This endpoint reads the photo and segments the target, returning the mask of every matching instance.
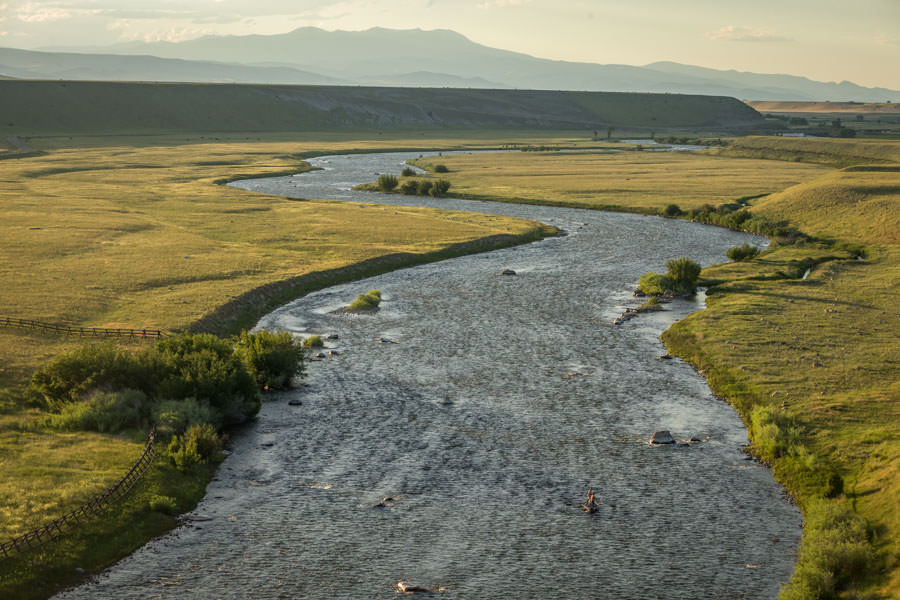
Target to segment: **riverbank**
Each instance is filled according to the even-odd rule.
[[[303,171],[308,166],[295,157],[317,146],[294,143],[241,141],[167,146],[102,146],[90,148],[58,148],[48,155],[1,162],[0,173],[9,184],[0,193],[8,210],[2,228],[7,256],[0,301],[16,316],[89,326],[152,327],[175,331],[191,328],[230,334],[260,315],[262,296],[273,302],[333,283],[455,255],[522,243],[554,233],[538,224],[489,216],[464,216],[440,210],[383,208],[265,197],[214,184],[239,172],[244,176]],[[69,434],[46,429],[42,412],[27,407],[23,392],[32,372],[48,360],[81,344],[81,340],[2,329],[0,343],[6,361],[0,372],[0,456],[6,477],[0,489],[0,537],[5,541],[75,508],[121,476],[143,444],[143,433],[120,437],[89,433]],[[110,564],[177,523],[172,516],[148,509],[148,498],[157,495],[175,497],[178,512],[189,510],[202,496],[213,470],[200,467],[184,475],[158,460],[144,480],[110,516],[27,555],[0,563],[0,594],[5,598],[42,598]],[[410,145],[422,141],[372,141],[372,146]],[[323,152],[342,148],[322,142]]]
[[[900,391],[897,382],[900,318],[893,295],[900,286],[900,204],[900,143],[862,140],[797,140],[777,138],[742,138],[719,153],[727,155],[847,166],[843,171],[819,170],[804,182],[749,201],[749,212],[772,221],[789,223],[814,239],[806,243],[773,248],[753,260],[707,268],[701,275],[717,285],[710,289],[708,308],[676,324],[663,337],[671,352],[693,363],[705,375],[714,391],[736,407],[752,433],[752,451],[766,462],[804,510],[809,524],[792,586],[783,597],[900,597],[900,522],[894,506],[900,491]],[[515,182],[539,182],[527,201],[554,205],[562,198],[585,192],[581,180],[560,166],[553,155],[441,157],[449,172],[438,175],[452,181],[452,192],[473,193],[483,200],[518,201],[523,195]],[[656,184],[661,197],[645,207],[640,190],[626,196],[628,210],[659,210],[673,195]],[[785,162],[761,161],[758,186],[767,189],[766,164],[775,173]],[[583,206],[606,207],[598,199],[586,199]],[[722,177],[720,190],[729,189],[728,175]],[[509,180],[501,184],[493,176],[505,173]],[[604,198],[602,189],[592,198]]]

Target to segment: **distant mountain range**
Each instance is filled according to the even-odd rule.
[[[39,52],[0,48],[0,73],[10,77],[23,78],[309,84],[559,90],[651,92],[721,95],[750,100],[900,102],[900,91],[863,87],[849,82],[826,83],[795,76],[718,70],[659,61],[645,66],[609,65],[548,60],[477,44],[452,31],[394,30],[379,28],[355,32],[325,30],[307,27],[277,35],[209,36],[182,42],[135,42],[102,47],[46,48]]]

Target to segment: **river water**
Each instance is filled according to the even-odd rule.
[[[257,420],[232,438],[231,451],[194,514],[199,518],[154,541],[87,584],[60,594],[58,598],[393,598],[400,579],[431,589],[441,598],[563,598],[772,599],[790,575],[802,519],[768,470],[742,455],[747,432],[731,407],[712,396],[704,380],[680,360],[663,360],[659,334],[674,321],[699,308],[696,301],[675,301],[663,313],[648,313],[617,327],[610,323],[624,308],[639,303],[629,295],[640,273],[664,269],[665,259],[687,255],[705,264],[724,260],[725,249],[745,242],[764,243],[764,239],[682,221],[603,212],[352,192],[349,187],[384,172],[398,173],[409,153],[324,157],[310,161],[327,169],[298,176],[238,182],[237,187],[298,197],[438,206],[519,216],[553,224],[570,234],[523,246],[402,270],[308,295],[265,316],[258,326],[338,336],[327,342],[328,357],[309,364],[309,376],[298,389],[269,396]],[[368,315],[333,312],[373,287],[383,291],[381,310]],[[678,440],[696,436],[702,443],[652,448],[646,441],[656,429],[669,429]],[[579,508],[588,487],[593,486],[601,509],[591,516]]]

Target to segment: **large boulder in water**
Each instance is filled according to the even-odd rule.
[[[649,443],[652,445],[675,444],[675,440],[668,430],[660,430],[654,432],[651,437]]]

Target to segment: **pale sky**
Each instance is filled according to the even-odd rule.
[[[859,84],[900,90],[900,0],[615,0],[272,0],[0,0],[0,46],[32,49],[46,46],[99,45],[134,40],[160,40],[179,41],[210,34],[280,34],[305,25],[329,29],[359,30],[377,26],[398,29],[452,29],[481,44],[544,58],[612,64],[640,65],[665,60],[720,69],[799,75],[822,81],[852,81]]]

